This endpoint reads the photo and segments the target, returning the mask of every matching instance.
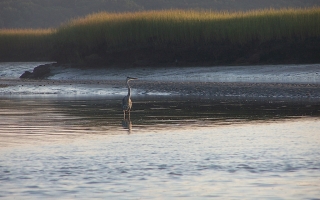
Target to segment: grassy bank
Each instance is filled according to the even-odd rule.
[[[209,64],[222,64],[262,62],[287,62],[291,59],[290,55],[294,55],[293,59],[297,59],[297,54],[302,53],[305,60],[316,61],[320,56],[319,52],[320,28],[320,8],[305,9],[261,10],[246,12],[223,12],[172,10],[129,13],[97,13],[81,18],[72,20],[56,29],[44,30],[0,30],[0,46],[1,60],[7,58],[18,59],[26,57],[32,59],[41,59],[46,58],[60,62],[85,63],[95,65],[148,65],[182,63],[182,64],[207,62]]]

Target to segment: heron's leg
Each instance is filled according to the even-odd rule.
[[[123,111],[123,119],[125,119],[125,111]]]
[[[128,112],[128,119],[130,122],[130,109]]]

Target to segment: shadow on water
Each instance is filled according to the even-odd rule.
[[[93,98],[16,98],[0,99],[0,108],[2,121],[1,124],[6,125],[6,119],[15,120],[18,126],[57,126],[61,125],[69,127],[76,127],[76,130],[86,130],[114,134],[118,131],[126,130],[129,134],[143,131],[162,130],[193,126],[201,127],[204,126],[227,125],[239,123],[244,123],[257,120],[264,121],[286,119],[309,116],[314,117],[320,117],[320,104],[317,102],[308,102],[302,101],[288,102],[281,100],[278,101],[265,99],[258,100],[220,99],[214,99],[194,97],[181,97],[142,96],[133,98],[133,106],[130,118],[123,119],[123,112],[121,106],[121,98],[99,97]]]

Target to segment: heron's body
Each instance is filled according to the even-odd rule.
[[[131,89],[129,83],[130,80],[134,80],[138,78],[127,77],[126,81],[127,89],[128,87],[128,92],[127,96],[125,96],[122,100],[122,107],[124,114],[124,119],[125,117],[126,111],[129,115],[130,118],[130,112],[132,107],[131,94]]]
[[[130,96],[125,96],[122,100],[122,107],[124,112],[129,112],[131,110],[132,106],[132,102],[130,98]]]

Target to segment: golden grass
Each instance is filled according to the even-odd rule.
[[[121,49],[130,47],[139,48],[147,45],[156,46],[160,46],[173,44],[191,46],[215,42],[227,42],[235,44],[241,44],[254,41],[263,42],[270,40],[285,38],[291,40],[300,39],[302,40],[309,37],[320,37],[320,7],[315,7],[306,9],[286,9],[276,10],[272,9],[262,10],[257,10],[246,12],[220,12],[185,10],[174,10],[152,11],[125,13],[107,13],[103,12],[89,15],[85,17],[72,20],[56,29],[35,30],[31,29],[19,30],[0,30],[0,51],[9,48],[18,48],[22,49],[35,48],[40,49],[45,48],[54,49],[54,51],[59,51],[64,49],[73,50],[78,54],[83,54],[92,51],[102,44],[106,50]]]
[[[187,45],[196,44],[199,42],[207,42],[225,40],[235,43],[242,43],[254,40],[263,40],[298,37],[302,38],[316,36],[320,36],[320,8],[305,9],[259,10],[245,12],[217,12],[186,10],[177,10],[151,11],[131,13],[99,13],[86,16],[86,17],[73,20],[59,28],[57,31],[58,38],[62,41],[74,42],[89,46],[94,46],[100,42],[105,42],[110,46],[141,45],[151,41],[157,43],[183,43]]]

